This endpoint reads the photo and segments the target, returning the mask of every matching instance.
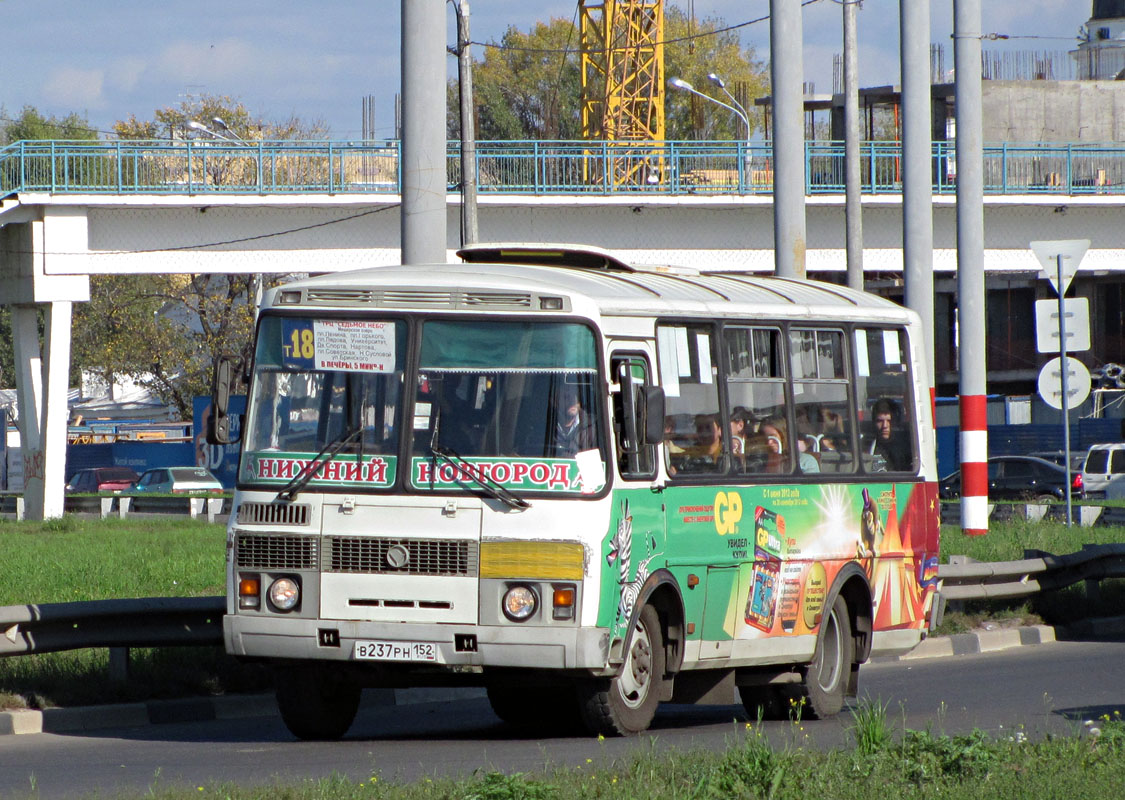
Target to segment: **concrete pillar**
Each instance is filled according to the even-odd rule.
[[[39,520],[62,516],[64,499],[68,386],[73,302],[89,300],[89,279],[87,275],[88,239],[85,209],[65,208],[37,211],[33,208],[28,211],[29,220],[0,226],[0,300],[13,306],[12,320],[16,366],[17,406],[24,470],[24,508],[26,519]],[[37,310],[43,309],[44,335],[40,346]]]

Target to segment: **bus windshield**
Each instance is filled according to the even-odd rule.
[[[313,487],[366,488],[389,487],[395,480],[406,348],[406,324],[400,321],[317,319],[271,316],[261,319],[240,472],[241,482],[283,486],[301,475],[319,453],[340,443],[339,451],[306,482]]]
[[[483,479],[524,491],[597,491],[605,484],[601,417],[597,387],[598,365],[594,333],[584,325],[568,323],[430,320],[422,325],[414,414],[411,483],[417,489],[445,489],[464,480],[455,464],[436,462],[433,454],[448,451],[461,458],[462,468],[475,468]]]

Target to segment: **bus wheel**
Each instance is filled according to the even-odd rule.
[[[746,712],[752,721],[761,720],[783,720],[788,719],[788,699],[782,688],[778,686],[738,686],[740,698]]]
[[[843,707],[852,663],[854,659],[854,646],[847,604],[843,597],[838,596],[826,618],[822,622],[815,654],[807,669],[803,688],[808,704],[809,715],[816,720],[835,716]]]
[[[638,733],[648,728],[655,714],[659,701],[665,665],[665,656],[659,617],[653,607],[646,605],[639,616],[633,631],[625,661],[619,674],[607,683],[603,681],[579,686],[580,708],[583,720],[592,733],[615,735],[629,735]]]
[[[326,670],[307,667],[279,667],[275,672],[276,698],[281,716],[286,726],[293,735],[303,740],[332,740],[341,738],[351,725],[358,709],[361,691],[359,686]]]

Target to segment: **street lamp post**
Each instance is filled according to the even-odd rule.
[[[748,185],[750,178],[751,155],[750,146],[750,138],[752,131],[752,127],[745,109],[727,89],[724,81],[716,73],[711,73],[707,76],[710,81],[721,89],[732,102],[729,104],[699,91],[690,83],[678,77],[671,78],[668,82],[670,86],[689,92],[728,110],[741,120],[745,128],[745,145],[746,149],[743,166],[743,185]]]

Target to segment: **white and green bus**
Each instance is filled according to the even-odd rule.
[[[353,722],[363,687],[483,686],[498,717],[512,724],[581,723],[592,732],[630,735],[648,728],[659,703],[743,703],[751,715],[779,716],[790,703],[804,704],[804,715],[831,716],[856,692],[859,665],[873,655],[904,653],[925,637],[935,604],[938,527],[934,433],[918,317],[890,301],[826,283],[625,264],[603,251],[545,245],[488,245],[461,251],[462,264],[394,266],[314,277],[268,291],[261,306],[227,552],[226,648],[236,656],[267,661],[275,668],[279,711],[298,738],[340,738]],[[229,442],[228,390],[233,364],[219,362],[211,439]]]

